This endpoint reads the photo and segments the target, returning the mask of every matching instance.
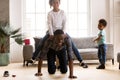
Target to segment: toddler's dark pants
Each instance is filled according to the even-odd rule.
[[[105,65],[106,59],[106,47],[107,49],[106,44],[102,44],[98,46],[98,56],[100,64],[101,64]]]

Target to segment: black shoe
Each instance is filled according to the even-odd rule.
[[[100,65],[95,69],[105,69],[105,65]]]
[[[9,72],[7,71],[5,71],[3,75],[3,77],[8,77],[9,76]]]
[[[27,60],[26,66],[28,66],[29,62],[31,64],[33,64],[33,60]]]
[[[81,64],[80,62],[80,66],[82,66],[84,68],[88,68],[87,63],[86,65],[83,61]]]

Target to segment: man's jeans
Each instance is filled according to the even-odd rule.
[[[49,49],[49,53],[48,51],[47,56],[48,67],[48,71],[50,74],[54,74],[56,71],[56,64],[55,66],[56,56],[57,56],[59,60],[60,72],[62,73],[66,73],[67,71],[67,65],[66,54],[66,50],[64,47],[62,50],[58,51],[52,50],[54,49]]]

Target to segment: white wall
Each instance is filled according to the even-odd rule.
[[[114,41],[113,39],[114,43],[114,48],[115,52],[114,50],[115,54],[115,57],[117,57],[117,53],[120,52],[120,35],[119,37],[120,31],[120,0],[114,0],[113,5],[113,27],[114,25],[113,32],[114,30],[113,35],[113,37]]]
[[[22,19],[21,12],[21,0],[10,0],[10,24],[16,28],[18,28],[22,26],[21,17]],[[10,46],[10,58],[11,62],[18,62],[23,61],[22,58],[23,58],[22,55],[22,46],[21,46],[17,44],[11,39],[10,42],[11,43]]]
[[[106,19],[108,23],[106,30],[107,36],[107,42],[115,43],[114,42],[114,40],[113,39],[115,35],[117,37],[120,32],[115,33],[117,34],[113,33],[116,32],[112,30],[114,30],[114,26],[118,26],[120,25],[119,22],[120,18],[118,21],[116,18],[117,23],[116,25],[116,22],[112,22],[114,21],[113,18],[114,17],[113,14],[113,2],[116,1],[120,1],[120,0],[90,0],[91,2],[91,19],[92,33],[91,31],[92,35],[97,35],[98,31],[97,24],[98,26],[98,20],[102,18]],[[22,26],[21,17],[22,19],[21,12],[22,14],[21,9],[21,1],[23,0],[10,0],[10,20],[11,24],[16,26],[18,27]],[[16,45],[18,44],[14,44],[10,46],[12,47],[10,49],[11,53],[11,62],[21,62],[23,61],[22,52],[22,46]]]
[[[116,61],[117,53],[120,52],[120,35],[119,37],[120,31],[120,0],[99,0],[101,1],[97,0],[91,0],[91,11],[92,27],[92,34],[94,35],[96,34],[98,30],[97,28],[98,20],[101,18],[105,18],[107,20],[108,24],[106,29],[107,35],[107,42],[113,43],[114,45],[114,53],[115,55],[114,56]]]
[[[91,0],[91,16],[92,30],[92,35],[97,35],[98,31],[98,27],[97,29],[98,25],[98,23],[99,19],[103,18],[107,20],[108,24],[106,28],[106,30],[105,28],[107,35],[106,33],[107,37],[107,42],[110,42],[110,35],[109,31],[110,33],[110,28],[111,26],[109,24],[109,19],[110,15],[109,10],[109,1],[111,0]]]

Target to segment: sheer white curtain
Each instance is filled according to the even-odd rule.
[[[46,21],[47,17],[47,14],[51,9],[49,5],[49,0],[23,0],[22,3],[23,9],[22,7],[23,15],[23,25],[22,29],[23,33],[24,33],[31,36],[36,36],[43,37],[45,34],[47,30],[47,21],[46,23],[47,19]],[[64,10],[66,12],[67,20],[67,26],[66,24],[68,34],[72,37],[85,37],[90,35],[88,35],[89,33],[89,26],[90,28],[89,23],[89,0],[61,0],[60,8]]]

